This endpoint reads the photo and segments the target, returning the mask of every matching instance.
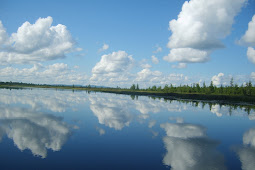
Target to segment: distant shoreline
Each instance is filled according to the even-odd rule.
[[[255,105],[255,97],[253,96],[248,96],[230,95],[226,95],[206,94],[186,93],[170,93],[155,91],[131,90],[129,89],[105,88],[93,88],[83,87],[63,86],[46,85],[42,85],[34,86],[36,85],[31,86],[27,86],[21,85],[23,86],[13,85],[1,85],[0,88],[14,89],[31,88],[42,88],[59,89],[80,90],[87,91],[91,91],[107,93],[111,93],[129,95],[142,96],[161,97],[167,99],[171,99],[176,100],[181,99],[194,100],[213,101],[224,104],[241,104],[246,103],[251,105]]]

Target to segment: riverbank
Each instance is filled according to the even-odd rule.
[[[248,96],[230,95],[226,95],[206,94],[186,93],[166,93],[162,91],[155,91],[135,90],[126,89],[108,88],[91,88],[83,87],[65,86],[61,86],[43,85],[23,86],[25,85],[19,86],[17,85],[13,86],[9,85],[7,86],[1,85],[0,88],[6,88],[10,89],[19,88],[44,88],[59,89],[80,90],[91,91],[98,92],[111,93],[128,95],[145,96],[160,97],[168,99],[178,99],[197,100],[212,101],[216,101],[220,103],[234,103],[238,104],[243,103],[248,103],[252,105],[255,105],[255,97],[253,96]]]

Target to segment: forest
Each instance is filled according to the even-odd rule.
[[[204,94],[211,95],[209,94],[218,95],[229,95],[248,96],[255,96],[255,85],[252,85],[251,81],[247,82],[240,86],[238,84],[234,84],[234,82],[233,77],[228,85],[226,86],[221,85],[218,87],[214,85],[212,81],[211,82],[209,86],[206,86],[205,81],[201,87],[198,83],[194,83],[191,85],[187,85],[173,86],[172,84],[168,85],[167,83],[164,87],[154,85],[154,86],[143,89],[142,88],[140,89],[138,84],[133,84],[130,88],[130,90],[137,91],[151,91],[167,93],[184,93],[189,94],[187,93],[194,94]]]

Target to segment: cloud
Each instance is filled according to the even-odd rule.
[[[164,56],[164,60],[169,62],[173,62],[190,63],[201,63],[209,61],[209,57],[210,53],[207,51],[190,48],[175,48],[177,49],[172,49],[168,55],[169,56]]]
[[[57,117],[49,114],[39,113],[29,109],[16,107],[8,107],[4,106],[0,106],[0,128],[6,134],[8,138],[12,139],[16,146],[22,151],[26,149],[30,149],[34,156],[39,156],[43,158],[47,158],[47,149],[51,149],[54,151],[59,151],[62,147],[71,134],[70,128],[67,124],[63,122],[61,117]]]
[[[65,25],[59,24],[55,26],[52,26],[53,19],[50,16],[46,18],[40,18],[33,24],[31,24],[27,21],[19,27],[16,33],[12,33],[11,37],[6,37],[5,29],[3,27],[1,22],[0,27],[0,34],[1,38],[0,40],[0,44],[3,44],[3,40],[6,45],[2,47],[0,54],[0,63],[3,65],[12,63],[13,64],[35,63],[38,62],[58,59],[65,58],[66,54],[75,50],[74,45],[75,47],[75,43],[73,40],[71,35],[67,29]]]
[[[43,84],[41,83],[56,84],[85,84],[86,79],[87,81],[87,77],[84,73],[79,73],[74,70],[69,69],[68,65],[63,63],[55,63],[55,64],[44,66],[41,64],[36,64],[31,68],[25,68],[21,69],[13,67],[7,67],[0,69],[0,73],[1,81],[8,81],[21,82],[36,83]]]
[[[248,47],[247,52],[247,56],[250,61],[254,64],[255,64],[255,49],[251,47]]]
[[[179,69],[188,67],[187,66],[187,64],[185,63],[178,63],[178,65],[172,65],[172,68],[178,68]]]
[[[255,15],[254,15],[248,25],[248,29],[242,37],[240,41],[238,41],[242,44],[244,44],[248,46],[255,46]]]
[[[153,55],[151,57],[152,61],[154,64],[158,64],[159,62],[158,58]]]
[[[252,47],[255,47],[255,15],[254,15],[248,25],[248,29],[239,41],[239,43],[244,45],[248,46],[247,53],[247,57],[249,60],[250,61],[254,64],[255,64],[255,49]]]
[[[4,47],[2,46],[9,43],[8,40],[8,36],[6,32],[6,30],[3,25],[1,21],[0,22],[0,49]]]
[[[223,39],[230,34],[232,25],[234,21],[234,18],[240,10],[243,5],[247,0],[219,0],[211,1],[191,0],[185,2],[182,7],[182,11],[178,14],[178,19],[174,19],[169,22],[169,30],[171,30],[172,34],[169,39],[168,48],[171,48],[170,53],[163,59],[169,62],[196,63],[207,62],[212,51],[219,48],[223,48],[224,46],[220,40]]]
[[[154,52],[153,50],[153,53],[157,53],[162,52],[162,48],[158,45],[156,45],[156,49],[157,48]]]
[[[216,148],[219,142],[210,139],[205,135],[206,130],[204,127],[196,125],[190,124],[177,124],[166,123],[160,125],[166,132],[167,136],[163,138],[163,141],[167,152],[164,156],[163,161],[164,164],[170,166],[174,170],[190,170],[195,169],[193,170],[202,169],[218,169],[225,170],[226,168],[224,165],[224,158],[222,154],[216,151]]]
[[[156,85],[163,85],[173,83],[171,84],[175,85],[183,83],[187,83],[189,81],[188,77],[183,75],[184,74],[174,74],[174,73],[167,75],[163,75],[163,73],[159,71],[152,71],[148,68],[144,68],[146,69],[143,69],[139,72],[136,74],[136,78],[133,80],[136,82],[138,82],[141,87],[145,86],[146,87]]]
[[[218,86],[222,84],[223,84],[224,73],[223,75],[223,73],[219,73],[219,74],[212,77],[211,81],[212,81],[214,85]]]
[[[97,51],[100,52],[107,50],[109,47],[109,45],[104,43],[102,47]]]
[[[151,71],[150,69],[146,68],[137,73],[137,77],[136,77],[135,81],[158,81],[162,75],[162,72],[158,71]]]
[[[251,74],[251,78],[255,80],[255,72],[252,72]]]
[[[230,85],[230,82],[233,77],[234,83],[234,84],[243,85],[243,84],[251,79],[252,79],[252,72],[251,75],[225,75],[224,73],[220,73],[217,75],[212,76],[211,81],[212,81],[214,85],[218,86],[222,85],[225,86]]]
[[[141,64],[141,67],[145,69],[148,69],[152,67],[151,65],[147,64]]]
[[[133,65],[134,61],[134,60],[131,55],[129,55],[124,51],[117,51],[119,52],[115,52],[105,55],[102,56],[100,61],[93,67],[92,72],[92,76],[90,79],[90,81],[96,83],[96,82],[100,82],[102,85],[102,82],[106,81],[107,82],[124,82],[129,80],[128,70],[130,70]]]

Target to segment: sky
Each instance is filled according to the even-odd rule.
[[[230,79],[234,77],[234,82],[240,85],[249,81],[255,82],[255,0],[191,0],[187,1],[181,0],[121,0],[88,0],[80,1],[76,0],[34,1],[1,0],[0,5],[0,81],[7,81],[43,84],[94,85],[116,87],[130,87],[133,83],[138,84],[142,87],[148,87],[153,85],[162,86],[169,84],[175,85],[197,83],[201,84],[205,81],[208,85],[212,80],[215,85],[229,85]]]

